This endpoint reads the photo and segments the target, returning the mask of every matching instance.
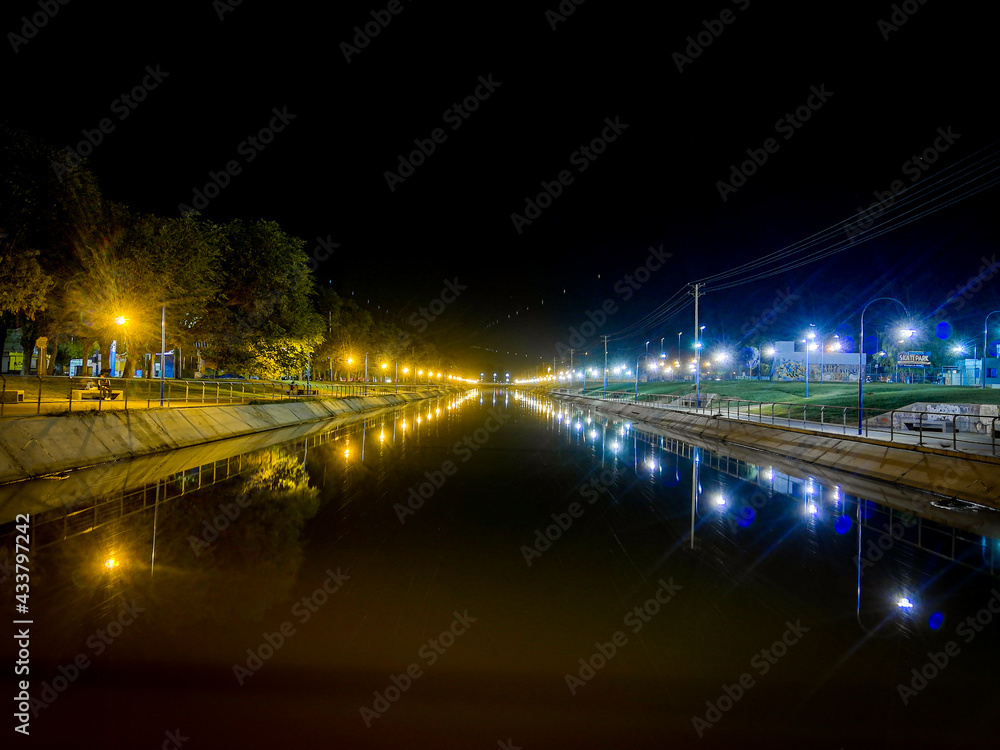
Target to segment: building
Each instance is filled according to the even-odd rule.
[[[858,382],[859,365],[867,366],[867,355],[862,355],[859,363],[859,353],[819,351],[819,344],[814,344],[815,350],[806,351],[804,342],[788,341],[781,341],[773,343],[774,353],[770,360],[766,351],[762,356],[762,362],[766,365],[770,365],[770,379],[787,381],[804,380],[808,353],[809,380],[829,382]]]
[[[983,358],[973,359],[969,358],[957,361],[952,369],[950,376],[950,383],[955,385],[982,386]],[[993,357],[987,357],[985,362],[986,368],[986,387],[1000,387],[1000,371],[1000,359]]]

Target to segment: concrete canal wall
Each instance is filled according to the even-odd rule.
[[[1000,509],[1000,457],[970,454],[941,448],[903,445],[860,436],[836,436],[819,434],[791,427],[765,425],[718,416],[686,413],[626,403],[609,403],[598,399],[550,394],[560,401],[610,414],[630,422],[643,422],[657,427],[680,439],[706,440],[782,457],[810,466],[821,467],[894,484],[912,489],[981,504]]]
[[[44,415],[0,420],[0,483],[30,479],[74,469],[164,452],[230,438],[316,422],[329,421],[332,427],[359,416],[433,397],[447,395],[449,391],[429,390],[424,392],[375,396],[206,407],[94,412],[57,416]]]

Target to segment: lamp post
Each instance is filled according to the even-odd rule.
[[[806,357],[805,358],[805,398],[809,398],[809,352],[812,345],[812,341],[815,337],[815,331],[810,330],[806,337],[805,342]],[[812,323],[810,325],[814,327]]]
[[[677,336],[678,336],[678,362],[682,359],[681,350],[681,340],[682,332],[679,332]]]
[[[869,305],[875,302],[886,300],[892,301],[900,305],[908,315],[907,308],[897,299],[890,297],[882,297],[871,300],[862,309],[859,348],[859,370],[858,374],[859,390],[858,434],[863,435],[863,397],[864,375],[864,315]]]
[[[966,353],[965,347],[962,345],[957,345],[952,348],[952,353],[958,355],[965,355]],[[962,378],[961,385],[965,386],[964,385],[965,367],[965,361],[963,356],[962,365],[962,370],[961,368]]]
[[[773,373],[776,354],[776,350],[774,346],[770,346],[761,353],[768,356],[771,358],[771,365],[769,371],[769,380],[772,380],[774,373]]]
[[[161,351],[160,384],[160,406],[162,407],[164,403],[165,369],[165,305],[163,305],[161,309]]]
[[[636,404],[638,401],[638,386],[639,364],[639,359],[644,356],[649,356],[647,352],[638,354],[636,361],[635,378],[635,396],[634,400]]]
[[[988,323],[989,317],[1000,312],[1000,309],[987,314],[984,324],[984,350],[982,372],[982,388],[986,388],[986,363],[988,343],[987,344],[988,330]]]

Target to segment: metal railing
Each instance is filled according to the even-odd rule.
[[[275,401],[320,398],[339,398],[355,396],[373,396],[447,389],[446,385],[426,383],[375,383],[353,382],[346,383],[231,379],[196,379],[192,380],[164,379],[4,375],[0,374],[0,416],[21,416],[44,413],[115,409],[157,408],[161,406],[161,383],[163,407],[187,407],[246,403],[252,401]]]
[[[605,394],[604,400],[616,403],[629,403],[741,420],[847,436],[859,436],[859,408],[808,403],[763,402],[706,396],[653,394],[613,391]],[[923,446],[933,439],[936,444],[930,447],[948,447],[969,452],[986,452],[997,456],[998,421],[1000,417],[919,410],[864,408],[861,421],[861,435],[903,444]],[[583,396],[580,389],[561,388],[553,392]],[[601,398],[601,393],[588,392],[586,397]]]

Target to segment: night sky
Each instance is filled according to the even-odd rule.
[[[2,13],[5,120],[59,147],[75,147],[106,118],[106,132],[87,158],[107,196],[143,211],[174,217],[230,165],[223,188],[200,211],[211,220],[271,218],[314,248],[320,239],[340,245],[316,274],[323,285],[408,319],[457,282],[461,293],[425,330],[460,365],[524,372],[565,352],[563,346],[592,347],[606,333],[611,351],[635,357],[649,339],[673,351],[679,330],[690,345],[694,308],[676,296],[690,282],[709,278],[700,309],[706,337],[740,345],[756,332],[789,339],[811,323],[830,333],[856,334],[860,309],[872,297],[899,296],[930,337],[943,320],[957,339],[982,339],[983,317],[1000,304],[992,281],[959,304],[948,296],[991,263],[997,244],[996,191],[990,189],[997,149],[993,94],[996,60],[989,19],[946,2],[782,5],[746,0],[661,5],[605,2],[444,5],[401,0],[317,5],[205,2],[190,4],[6,2]],[[900,214],[917,220],[869,241],[846,244],[848,222],[894,185],[902,189],[879,222]],[[783,260],[712,279],[810,238],[820,242]],[[592,312],[608,304],[615,309],[583,343],[570,340]],[[642,285],[626,280],[661,247],[664,257]],[[526,202],[542,193],[545,206],[528,222]],[[789,297],[763,331],[754,321]],[[731,173],[745,162],[749,176],[737,186]]]

